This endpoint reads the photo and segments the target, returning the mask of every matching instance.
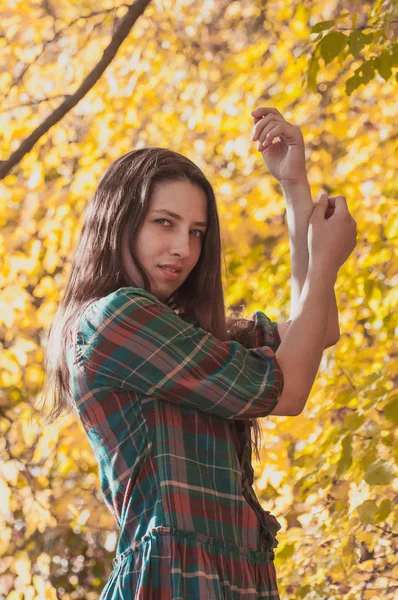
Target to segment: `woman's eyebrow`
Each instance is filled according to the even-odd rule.
[[[180,221],[184,219],[179,215],[167,209],[155,209],[150,212],[162,212],[168,214],[168,215],[173,217]],[[195,222],[194,225],[207,226],[207,222]]]

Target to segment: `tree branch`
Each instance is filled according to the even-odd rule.
[[[100,60],[85,79],[80,86],[72,95],[68,96],[60,106],[52,113],[24,140],[16,151],[12,153],[8,159],[4,161],[0,161],[0,179],[3,179],[10,171],[34,146],[40,138],[48,132],[50,128],[63,118],[88,92],[97,82],[111,62],[133,26],[152,0],[135,0],[130,6],[127,12],[120,22],[108,46],[104,51]]]
[[[387,529],[375,524],[371,524],[371,526],[379,529],[385,533],[392,536],[394,538],[398,537],[398,534],[393,532],[392,530]]]
[[[13,111],[14,110],[22,107],[33,106],[37,106],[44,102],[50,102],[57,99],[62,98],[64,99],[70,95],[68,94],[59,94],[54,96],[34,99],[28,102],[23,102],[19,104],[8,107],[0,110],[0,114]]]
[[[83,19],[87,20],[93,17],[109,13],[110,12],[115,12],[122,7],[128,7],[128,4],[121,4],[120,6],[114,7],[100,11],[94,11],[86,15],[80,15],[64,27],[55,32],[53,38],[45,41],[40,51],[29,64],[25,65],[18,77],[12,82],[4,98],[7,99],[13,87],[22,82],[24,77],[28,71],[44,54],[47,46],[57,42],[62,35],[70,29],[78,22]],[[45,7],[48,13],[48,4],[43,6]]]

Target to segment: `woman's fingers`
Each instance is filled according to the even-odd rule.
[[[329,196],[325,191],[320,193],[319,197],[318,202],[322,199],[320,198],[326,198],[327,204],[327,206],[325,216],[326,219],[330,218],[334,213],[336,209],[336,200],[338,199],[342,199],[343,201],[342,205],[347,207],[347,211],[348,209],[345,196],[339,195]]]
[[[271,145],[274,138],[284,134],[285,128],[285,124],[273,121],[271,121],[267,127],[263,130],[259,138],[259,143],[265,146],[267,145]]]
[[[289,146],[303,146],[304,142],[302,133],[299,127],[288,122],[284,118],[278,110],[272,107],[261,107],[251,112],[255,123],[252,135],[252,141],[259,140],[258,150],[262,151],[266,148],[270,146],[275,138],[283,136],[282,142],[284,142]]]
[[[252,111],[251,110],[251,115],[256,118],[264,116],[272,113],[279,116],[283,118],[279,110],[273,107],[260,107],[256,109]]]
[[[337,197],[338,198],[342,198],[346,199],[345,196],[340,195],[337,195],[333,196],[328,196],[329,202],[334,206],[335,206]]]
[[[279,115],[275,115],[275,113],[269,113],[259,120],[254,127],[252,138],[253,142],[257,140],[263,131],[266,126],[272,121],[280,122],[281,123],[285,122],[283,118]]]

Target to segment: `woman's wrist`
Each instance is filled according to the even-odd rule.
[[[307,277],[311,279],[320,279],[325,282],[325,286],[332,282],[333,286],[336,282],[338,273],[338,269],[331,263],[329,259],[310,255],[309,258]]]
[[[292,182],[280,182],[282,192],[287,202],[290,198],[294,197],[295,201],[301,196],[308,198],[308,194],[310,198],[311,196],[310,187],[308,178],[301,179],[303,180]]]

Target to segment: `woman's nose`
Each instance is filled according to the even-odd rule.
[[[172,253],[176,253],[183,257],[188,257],[190,253],[190,241],[188,235],[183,234],[174,237],[172,241],[170,249]]]

